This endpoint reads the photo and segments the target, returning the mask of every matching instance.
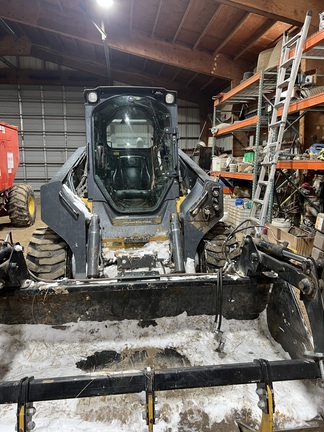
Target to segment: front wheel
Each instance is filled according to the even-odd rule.
[[[71,263],[71,255],[70,250],[64,240],[48,227],[45,227],[36,229],[32,236],[28,246],[26,259],[28,268],[37,278],[49,280],[54,280],[66,277],[70,278],[72,276]]]
[[[11,223],[16,226],[25,227],[33,225],[35,221],[36,217],[36,203],[34,194],[33,190],[30,185],[26,184],[17,184],[13,185],[9,192],[8,212]]]

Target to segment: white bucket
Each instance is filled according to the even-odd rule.
[[[222,171],[226,170],[226,158],[221,158],[218,156],[213,156],[212,161],[212,171]]]
[[[288,232],[291,225],[290,221],[288,221],[283,218],[274,218],[272,221],[272,225],[283,230],[284,231]]]

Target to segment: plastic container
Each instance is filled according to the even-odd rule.
[[[243,161],[246,163],[252,163],[254,161],[255,155],[254,151],[249,151],[251,152],[245,152],[244,154]]]
[[[236,172],[237,172],[238,168],[238,165],[236,164],[230,164],[229,167],[229,171],[233,173]]]
[[[226,170],[226,158],[221,158],[218,156],[213,156],[212,161],[212,171],[222,171]]]
[[[244,200],[240,198],[237,198],[235,201],[235,206],[243,205],[244,204]]]
[[[288,221],[283,218],[274,218],[271,223],[272,223],[272,225],[285,231],[288,232],[291,226],[291,225],[290,221]]]

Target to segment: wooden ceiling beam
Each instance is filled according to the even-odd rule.
[[[224,79],[235,80],[242,76],[243,72],[250,69],[251,65],[246,61],[239,61],[234,63],[229,56],[222,54],[217,54],[217,59],[211,55],[205,52],[192,50],[181,45],[148,38],[141,34],[135,32],[131,37],[110,27],[108,34],[108,42],[110,49],[112,49],[146,58],[166,64],[204,74],[217,76]],[[69,38],[93,44],[102,46],[102,41],[99,33],[89,19],[83,18],[79,16],[74,20],[67,16],[63,17],[52,12],[50,20],[47,11],[42,11],[38,8],[33,14],[25,13],[26,8],[16,9],[12,11],[7,1],[2,7],[1,14],[5,19],[28,25]],[[17,0],[15,4],[16,5],[22,0]]]
[[[319,13],[323,11],[323,0],[296,0],[292,1],[272,0],[217,0],[219,3],[244,10],[248,12],[254,13],[276,21],[280,21],[301,27],[304,21],[307,11],[311,10],[313,13],[313,21],[312,25],[318,27],[319,18]]]
[[[180,68],[203,74],[217,76],[224,79],[232,79],[241,78],[244,71],[249,69],[251,66],[246,60],[240,60],[234,63],[231,57],[224,54],[219,54],[215,57],[203,51],[195,51],[179,45],[172,44],[168,42],[149,39],[143,35],[137,34],[130,39],[126,36],[122,35],[117,35],[115,31],[108,39],[109,46],[113,49],[146,58]]]
[[[65,80],[67,75],[72,76],[76,70],[78,76],[88,76],[91,82],[91,76],[96,75],[102,85],[102,78],[106,79],[107,71],[103,61],[102,63],[94,63],[90,58],[88,63],[84,63],[82,59],[78,58],[72,53],[65,53],[60,55],[37,48],[33,48],[31,54],[32,56],[42,60],[60,64],[60,65],[74,69],[74,72],[65,70],[59,71],[55,71],[47,70],[45,75],[49,74],[49,80],[59,77],[62,72],[62,76]],[[173,80],[176,78],[168,79],[160,76],[147,73],[144,74],[131,68],[127,68],[127,72],[114,66],[111,70],[112,75],[112,79],[132,85],[162,86],[166,88],[171,88],[179,92],[179,95],[189,97],[188,100],[199,103],[202,90],[208,94],[206,87],[201,88],[198,92],[189,87],[189,83],[183,84]],[[24,71],[19,71],[19,76],[26,76],[30,77],[30,73],[26,75]],[[39,76],[44,76],[44,71],[35,71],[39,72]],[[216,79],[212,77],[211,81]],[[180,73],[178,69],[177,74]]]
[[[76,70],[100,76],[101,77],[107,77],[107,69],[104,58],[102,62],[96,62],[91,59],[87,62],[80,58],[79,58],[71,52],[63,52],[59,53],[48,50],[42,47],[32,47],[30,55],[33,57],[43,60],[58,64]]]

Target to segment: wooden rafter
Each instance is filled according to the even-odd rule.
[[[159,18],[162,5],[163,0],[160,0],[159,3],[158,9],[156,15],[154,24],[153,29],[151,34],[151,38],[155,37],[154,36],[157,25]]]
[[[234,60],[235,61],[241,57],[243,53],[247,51],[251,46],[255,42],[268,30],[276,23],[272,20],[268,19],[264,23],[249,39],[245,42],[244,47],[235,57]]]
[[[219,14],[223,7],[223,5],[218,5],[213,15],[204,29],[197,40],[193,47],[194,50],[197,49],[198,45],[208,32],[211,27],[212,27],[214,20]]]
[[[212,84],[215,80],[215,78],[213,77],[208,81],[207,81],[204,85],[200,87],[200,91],[203,91],[204,90]]]
[[[244,14],[240,21],[239,20],[236,24],[227,35],[223,40],[218,46],[214,52],[213,55],[214,56],[220,52],[225,45],[226,47],[226,45],[233,36],[244,24],[251,14],[249,13],[245,13],[247,14]]]
[[[183,25],[187,18],[190,11],[195,0],[190,0],[188,5],[179,25],[176,33],[173,38],[173,41],[171,42],[175,42],[176,41],[179,34],[182,29]]]
[[[129,27],[129,31],[131,35],[133,28],[133,18],[134,4],[134,0],[131,0],[130,16]]]
[[[195,73],[188,81],[186,85],[188,86],[200,75],[197,73]]]
[[[270,1],[262,0],[217,0],[219,3],[260,15],[272,20],[288,23],[300,27],[304,22],[307,11],[311,10],[314,16],[318,15],[319,13],[323,11],[323,0],[311,0],[307,1],[301,0],[287,1],[283,2],[280,0],[274,0]]]
[[[246,61],[238,62],[234,64],[229,56],[223,54],[219,54],[217,66],[215,69],[214,59],[212,55],[205,52],[190,50],[182,45],[163,41],[145,37],[144,34],[134,32],[131,38],[126,33],[113,31],[110,27],[110,32],[108,32],[108,43],[110,48],[121,52],[128,53],[171,65],[177,67],[184,67],[192,71],[205,74],[211,74],[212,68],[214,75],[226,79],[235,79],[242,75],[243,71],[249,66]],[[56,16],[53,11],[50,21],[47,17],[47,11],[39,11],[38,16],[22,13],[19,9],[12,14],[9,6],[4,6],[1,12],[3,16],[20,23],[68,38],[71,38],[96,45],[102,46],[102,41],[97,32],[90,19],[82,18],[80,16],[72,22],[69,16],[62,17],[61,15]],[[191,0],[188,6],[187,11],[191,3],[197,0]]]

